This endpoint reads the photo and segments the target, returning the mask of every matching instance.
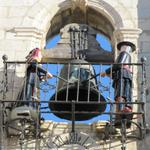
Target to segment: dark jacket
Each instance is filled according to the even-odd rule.
[[[35,73],[37,70],[37,75],[39,78],[43,75],[46,75],[47,74],[47,70],[43,69],[42,67],[35,63],[31,63],[27,68],[27,77],[31,76],[30,75],[30,73]]]
[[[131,63],[131,58],[130,54],[125,51],[122,51],[119,55],[115,63],[120,63],[118,64],[114,64],[112,67],[112,79],[116,80],[117,79],[126,78],[132,80],[132,73],[130,65],[124,65],[124,63]],[[106,70],[106,74],[111,74],[111,68],[109,68]],[[119,65],[120,64],[122,65]]]

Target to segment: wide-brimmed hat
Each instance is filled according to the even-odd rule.
[[[136,46],[132,43],[128,41],[121,41],[123,42],[119,42],[117,45],[117,49],[120,50],[122,49],[120,48],[124,45],[129,46],[133,49],[131,50],[134,51],[136,50]]]

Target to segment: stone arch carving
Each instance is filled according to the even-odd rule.
[[[108,37],[111,41],[113,37],[113,32],[116,28],[120,28],[124,26],[123,23],[123,21],[121,17],[117,11],[111,5],[107,3],[102,0],[84,0],[84,2],[80,0],[67,0],[61,1],[61,3],[56,2],[52,2],[52,5],[48,5],[48,1],[39,0],[39,1],[35,3],[33,7],[31,7],[23,21],[22,26],[32,27],[36,27],[37,29],[42,30],[43,34],[42,38],[45,39],[47,34],[50,30],[53,23],[52,22],[54,18],[57,19],[56,17],[57,15],[63,13],[61,12],[68,13],[70,8],[70,11],[74,10],[80,6],[79,9],[83,11],[84,13],[86,7],[88,11],[94,11],[91,13],[97,13],[98,16],[99,14],[99,18],[102,17],[106,20],[105,27],[112,28],[111,31],[111,35],[107,35],[108,34],[102,31],[102,26],[100,29],[100,25],[97,24],[93,25],[93,26],[103,33],[108,36]],[[52,35],[54,34],[50,35],[48,36],[54,36]],[[67,9],[68,11],[68,12],[66,11]],[[54,8],[56,9],[51,9]]]
[[[106,2],[102,0],[98,1],[100,0],[96,0],[91,2],[89,0],[89,6],[93,8],[104,15],[105,17],[109,19],[109,20],[115,28],[120,28],[124,26],[123,23],[123,21],[120,15],[115,9],[115,8]]]
[[[48,17],[50,21],[52,17],[58,12],[64,11],[65,10],[71,7],[75,7],[74,8],[78,5],[80,5],[80,8],[88,7],[88,6],[93,8],[100,12],[101,13],[108,18],[110,22],[114,25],[117,25],[117,28],[123,27],[123,22],[121,17],[117,11],[111,5],[107,3],[102,0],[84,0],[85,1],[86,1],[84,6],[83,0],[82,1],[80,0],[65,0],[62,2],[58,4],[58,3],[53,2],[52,5],[49,5],[42,0],[39,0],[38,2],[34,4],[28,12],[25,18],[24,19],[23,24],[26,25],[30,22],[31,27],[33,24],[35,25],[37,21],[41,22],[43,21]],[[51,11],[53,6],[53,9],[55,6],[55,10]],[[44,15],[47,13],[47,16]],[[29,20],[28,21],[28,22],[25,21]],[[119,22],[118,23],[118,24],[115,23]],[[50,14],[52,15],[49,15]]]

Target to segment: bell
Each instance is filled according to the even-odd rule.
[[[97,116],[103,112],[104,112],[106,108],[106,104],[102,103],[95,103],[98,102],[105,102],[105,98],[101,95],[96,85],[97,81],[94,77],[95,75],[95,71],[92,65],[87,64],[87,62],[83,60],[77,60],[77,59],[70,62],[70,66],[69,64],[63,66],[60,72],[58,84],[57,91],[50,99],[49,107],[51,111],[55,111],[54,113],[57,117],[59,117],[63,119],[71,120],[71,112],[70,114],[66,113],[57,113],[56,111],[71,111],[72,110],[71,103],[67,103],[75,100],[75,112],[82,112],[80,113],[75,113],[75,120],[77,121],[81,121],[90,119]],[[90,113],[91,112],[99,112],[99,114],[95,114]],[[57,101],[60,103],[55,103],[52,101]],[[94,103],[87,103],[89,102],[96,102]],[[83,113],[85,112],[89,112],[89,113]],[[78,102],[82,102],[83,103],[78,103]]]

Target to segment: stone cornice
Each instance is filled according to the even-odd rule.
[[[10,32],[15,33],[15,36],[18,37],[27,37],[32,38],[30,37],[38,39],[42,39],[43,35],[43,31],[36,29],[38,28],[32,27],[14,27],[14,28],[6,32]]]
[[[119,29],[114,31],[114,36],[115,34],[116,38],[138,38],[139,36],[142,32],[142,30],[138,28],[133,29],[129,28],[121,28],[123,29]]]

